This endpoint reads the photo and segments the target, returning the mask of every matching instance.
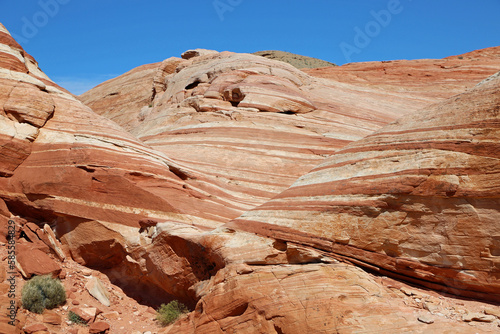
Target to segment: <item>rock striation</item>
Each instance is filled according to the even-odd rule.
[[[311,69],[304,69],[305,72],[312,76],[350,84],[354,84],[358,86],[371,87],[375,86],[382,90],[396,94],[402,94],[415,101],[424,99],[432,103],[444,100],[454,95],[462,93],[467,89],[473,88],[476,83],[497,72],[500,67],[500,47],[493,47],[479,50],[462,55],[449,57],[442,59],[429,59],[382,61],[351,63],[342,66]]]
[[[70,310],[90,316],[92,331],[126,330],[121,313],[150,324],[152,319],[141,316],[147,306],[116,310],[130,295],[143,304],[155,306],[177,298],[195,310],[171,326],[154,332],[186,333],[257,332],[266,333],[384,332],[447,333],[487,332],[496,326],[498,307],[459,301],[407,285],[402,281],[481,300],[499,301],[498,265],[499,177],[499,76],[489,78],[470,91],[446,100],[450,92],[463,92],[461,85],[432,94],[423,86],[443,79],[417,84],[407,80],[385,85],[381,79],[371,86],[347,77],[344,81],[311,76],[290,65],[254,55],[196,49],[159,63],[143,66],[99,86],[79,98],[96,112],[50,81],[1,25],[0,28],[0,243],[8,242],[7,223],[12,218],[18,226],[15,236],[20,250],[18,269],[24,277],[48,273],[59,276],[69,289],[70,307],[43,316],[45,329],[65,331],[68,327],[60,316]],[[468,76],[461,72],[461,83],[483,80],[492,69],[485,64],[495,57],[495,50],[470,54],[477,65]],[[26,317],[19,320],[18,327],[42,328]],[[7,288],[3,263],[0,267],[2,301]],[[109,280],[119,284],[123,290],[113,287]],[[1,247],[2,262],[8,258]]]
[[[500,302],[498,223],[500,218],[500,165],[498,161],[500,149],[499,117],[500,103],[500,78],[496,76],[467,92],[402,118],[371,135],[340,150],[297,181],[288,189],[267,203],[246,213],[225,226],[283,240],[287,240],[321,249],[358,264],[380,272],[458,295],[478,297]]]
[[[2,239],[6,241],[8,219],[12,218],[19,226],[25,219],[41,227],[48,223],[76,261],[87,266],[110,269],[117,267],[136,267],[134,251],[152,242],[139,234],[139,220],[144,218],[173,221],[210,228],[217,226],[226,209],[209,198],[208,194],[190,188],[169,164],[169,158],[145,145],[115,123],[99,115],[52,82],[39,70],[36,63],[12,38],[1,25],[0,68],[0,204]],[[40,241],[45,251],[33,251],[34,258],[29,256],[29,246],[19,259],[20,268],[26,277],[47,272],[58,273],[61,269],[44,255],[51,248]],[[25,229],[28,239],[35,231]],[[148,269],[154,272],[154,266]]]
[[[403,293],[398,289],[382,285],[379,280],[353,265],[339,264],[319,264],[280,266],[230,266],[219,272],[204,288],[201,298],[194,311],[161,333],[325,333],[354,333],[363,332],[408,333],[470,333],[472,326],[443,316],[432,315],[427,311],[420,308],[413,298],[402,297]],[[430,305],[440,299],[424,294],[419,294],[417,300],[425,300]],[[474,332],[490,332],[475,327]],[[423,323],[418,319],[430,319],[429,324]]]
[[[147,108],[152,102],[152,90],[151,83],[161,63],[155,63],[138,67],[116,78],[108,80],[105,84],[101,84],[94,88],[93,94],[85,93],[79,97],[93,110],[98,110],[102,111],[101,115],[121,125],[126,131],[136,127],[140,120],[135,111],[143,108]]]
[[[133,70],[120,77],[104,83],[82,95],[80,99],[98,113],[114,120],[146,144],[169,157],[175,170],[189,187],[202,191],[227,209],[220,212],[219,222],[226,222],[271,199],[289,186],[299,177],[321,162],[324,158],[352,141],[360,139],[401,116],[453,95],[445,89],[439,94],[432,94],[422,88],[409,93],[413,83],[399,76],[398,89],[387,89],[380,76],[374,85],[312,77],[287,64],[259,56],[226,52],[194,50],[189,59],[169,58],[162,62]],[[492,68],[485,69],[484,63],[468,64],[473,69],[470,75],[459,74],[461,82],[470,85],[492,74]],[[130,103],[129,83],[137,82],[136,77],[142,78],[133,94],[141,94],[139,105]],[[458,94],[466,88],[455,84]],[[420,83],[420,88],[431,83]],[[450,67],[445,73],[454,72]],[[156,74],[152,69],[156,65]]]

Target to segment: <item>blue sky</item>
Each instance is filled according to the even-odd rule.
[[[348,62],[446,57],[482,48],[500,45],[500,0],[481,0],[477,1],[453,0],[210,0],[171,1],[161,0],[0,0],[0,20],[27,51],[37,59],[43,71],[59,84],[76,94],[80,94],[101,82],[121,74],[139,65],[160,61],[192,48],[206,48],[220,51],[249,52],[274,49],[310,56],[341,64]]]

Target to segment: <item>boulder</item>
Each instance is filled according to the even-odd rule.
[[[16,266],[24,278],[29,278],[35,275],[45,275],[50,274],[54,277],[58,275],[62,269],[59,263],[50,258],[47,254],[28,243],[19,243],[16,245],[17,255],[16,259],[17,261]]]
[[[181,57],[184,59],[190,59],[194,57],[198,57],[208,55],[219,53],[217,51],[204,49],[194,49],[192,50],[188,50],[182,53]]]

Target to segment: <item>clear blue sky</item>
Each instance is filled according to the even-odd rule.
[[[42,69],[55,81],[74,93],[79,94],[107,79],[114,77],[142,64],[157,62],[172,56],[178,56],[189,48],[206,48],[220,51],[249,52],[274,49],[310,56],[341,64],[348,62],[401,59],[438,58],[455,55],[482,48],[500,45],[500,0],[312,0],[193,0],[187,1],[141,0],[0,0],[0,20],[27,51],[38,60]]]

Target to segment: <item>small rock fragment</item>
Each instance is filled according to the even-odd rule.
[[[97,314],[97,308],[89,307],[85,307],[87,308],[81,308],[81,311],[90,317],[90,322],[92,322],[94,321]]]
[[[432,313],[434,313],[438,311],[439,309],[439,307],[435,304],[428,302],[424,302],[423,304],[423,308],[427,310]]]
[[[486,309],[485,307],[484,313],[488,315],[492,315],[495,316],[500,319],[500,308],[487,307]]]
[[[53,311],[49,310],[45,310],[43,313],[43,322],[47,324],[58,325],[59,325],[62,323],[62,319],[60,315]]]
[[[82,269],[81,272],[84,276],[91,276],[93,272],[91,269],[85,268],[86,269]]]
[[[90,325],[89,329],[89,333],[92,334],[103,334],[108,332],[110,328],[110,326],[108,323],[101,321],[100,322],[96,322]]]
[[[29,334],[30,334],[41,331],[47,331],[47,327],[44,324],[38,323],[31,325],[24,328],[24,333]]]
[[[406,295],[409,296],[415,295],[414,291],[413,291],[410,289],[406,287],[401,287],[400,290],[402,292]]]
[[[485,322],[490,323],[496,320],[496,317],[493,315],[489,315],[478,313],[471,313],[464,315],[462,318],[463,321],[468,322],[476,321],[479,322]]]
[[[110,311],[112,312],[108,312],[102,313],[102,316],[107,319],[112,320],[117,320],[119,317],[119,313],[116,311]]]
[[[85,312],[80,308],[73,308],[69,311],[74,313],[77,315],[86,322],[89,322],[94,319],[93,318],[92,316]]]
[[[423,315],[419,317],[418,316],[418,321],[419,321],[423,323],[430,324],[434,323],[434,319],[431,317],[427,315]]]
[[[95,277],[91,277],[87,283],[86,283],[85,287],[90,294],[105,306],[110,306],[110,303],[109,298],[105,289],[103,285],[99,279]]]

